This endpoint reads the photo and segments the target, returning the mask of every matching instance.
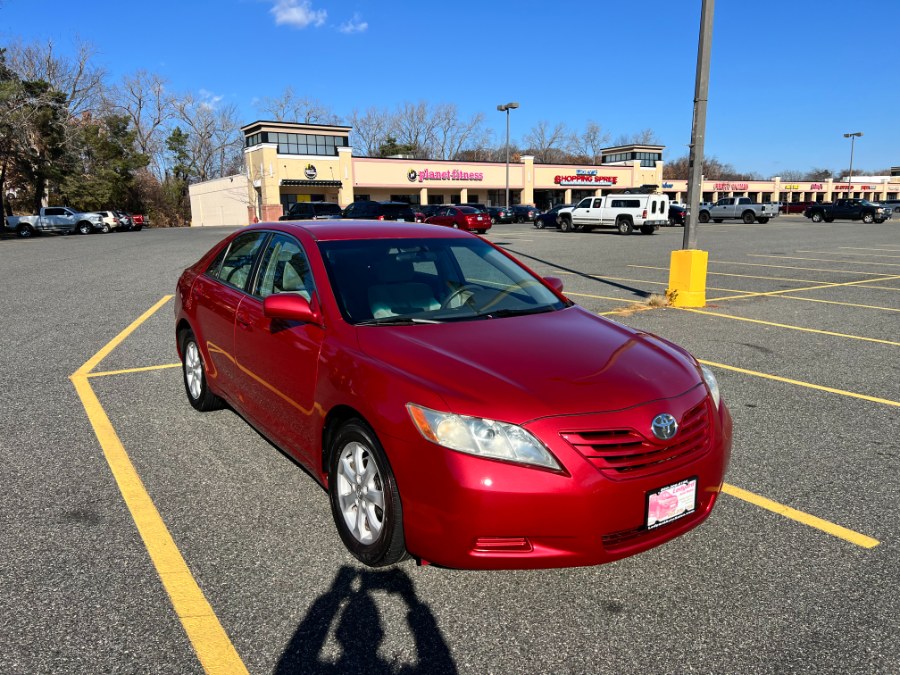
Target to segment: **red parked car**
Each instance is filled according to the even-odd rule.
[[[447,206],[439,208],[437,212],[425,220],[426,223],[442,225],[485,234],[492,225],[490,215],[476,208],[461,205],[459,206]]]
[[[473,234],[420,224],[328,221],[261,223],[228,236],[182,274],[177,284],[175,334],[189,403],[202,412],[227,403],[299,463],[328,490],[336,527],[345,545],[361,561],[372,566],[388,565],[407,557],[456,568],[529,568],[600,564],[645,551],[698,526],[713,510],[730,456],[732,422],[713,375],[680,346],[600,317],[565,298],[560,279],[539,277],[504,251]],[[584,349],[546,349],[561,336]]]

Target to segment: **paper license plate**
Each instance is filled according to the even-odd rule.
[[[648,530],[661,526],[692,513],[696,508],[697,486],[697,478],[691,478],[647,493],[647,507],[646,526]]]

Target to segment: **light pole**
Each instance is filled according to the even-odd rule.
[[[505,104],[497,106],[497,111],[506,111],[506,189],[505,194],[507,211],[509,211],[510,204],[509,191],[509,110],[519,108],[519,102],[510,102]]]
[[[855,140],[856,137],[860,137],[864,134],[861,132],[854,132],[852,133],[846,133],[842,135],[846,138],[851,138],[851,147],[850,164],[848,180],[848,198],[853,199],[852,186],[852,178],[853,156]]]

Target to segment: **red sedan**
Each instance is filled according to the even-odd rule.
[[[435,224],[477,232],[483,235],[492,226],[490,214],[468,206],[448,206],[439,208],[435,214],[425,220],[426,223]]]
[[[227,403],[293,457],[328,490],[337,530],[348,549],[368,566],[388,565],[410,555],[422,561],[458,568],[531,568],[600,564],[647,550],[694,528],[711,514],[730,457],[732,422],[713,375],[684,350],[663,339],[617,324],[575,305],[561,293],[562,281],[537,276],[506,252],[471,234],[420,224],[324,221],[262,223],[231,234],[183,273],[177,285],[175,334],[189,403],[202,412]],[[572,348],[547,350],[562,334]]]

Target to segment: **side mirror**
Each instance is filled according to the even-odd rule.
[[[550,276],[544,277],[544,281],[554,289],[557,293],[562,293],[563,289],[563,281],[561,278]]]
[[[266,317],[272,319],[280,319],[322,325],[321,318],[318,312],[312,308],[310,302],[300,295],[295,293],[278,293],[267,296],[263,302],[263,312]]]

